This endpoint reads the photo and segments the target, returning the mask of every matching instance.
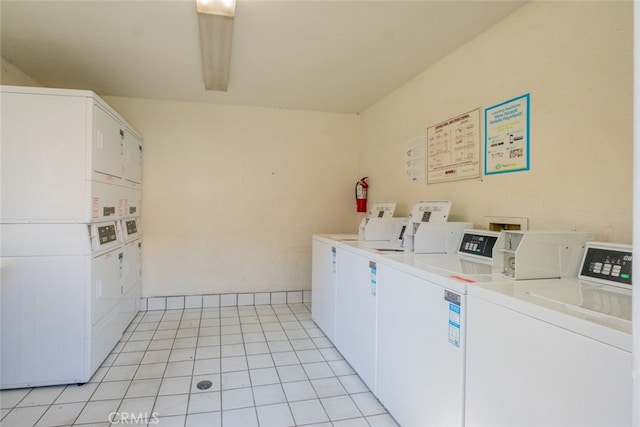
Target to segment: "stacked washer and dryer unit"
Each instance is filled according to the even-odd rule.
[[[1,296],[0,389],[87,382],[115,346],[140,307],[142,241],[139,220],[142,196],[142,139],[114,110],[92,92],[84,91],[1,86],[0,93],[2,127],[1,172],[2,204],[0,214]]]

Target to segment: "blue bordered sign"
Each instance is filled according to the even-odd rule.
[[[485,150],[484,161],[485,167],[484,174],[487,175],[530,170],[530,94],[525,94],[485,109]]]

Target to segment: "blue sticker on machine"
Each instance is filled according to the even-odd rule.
[[[335,273],[336,273],[336,261],[337,263],[336,256],[336,248],[334,247],[331,248],[332,256],[332,272]]]
[[[460,347],[460,306],[452,303],[449,303],[449,318],[448,320],[449,324],[448,341],[457,347]]]
[[[371,287],[371,294],[372,296],[376,296],[377,292],[377,265],[374,261],[369,261],[369,266],[371,274],[371,281],[370,279]]]

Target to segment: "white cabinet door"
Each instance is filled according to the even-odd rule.
[[[332,342],[335,342],[335,321],[336,287],[336,267],[335,246],[313,239],[312,244],[312,318],[319,327]]]
[[[122,294],[126,295],[134,285],[136,285],[141,279],[141,266],[142,244],[140,238],[123,244],[123,252],[124,256],[122,285],[123,287]]]
[[[124,262],[124,256],[121,247],[94,258],[93,265],[93,314],[92,323],[95,324],[111,311],[117,305],[121,299],[122,293],[121,281]]]
[[[124,160],[124,179],[130,183],[138,184],[142,183],[142,176],[143,150],[142,141],[128,129],[124,129]]]
[[[630,353],[470,295],[468,309],[466,415],[466,426],[581,426],[631,426],[632,357]]]
[[[429,282],[381,264],[379,271],[378,300],[378,398],[401,426],[463,426],[464,390],[464,295],[460,295],[460,306],[445,299],[445,289]],[[449,322],[457,322],[459,329]]]
[[[336,323],[336,347],[359,375],[372,392],[376,392],[376,296],[372,289],[372,268],[370,264],[373,260],[369,258],[338,247],[337,252],[338,269],[337,274]]]
[[[2,362],[0,373],[0,388],[32,387],[42,385],[61,384],[88,381],[88,364],[85,360],[85,311],[87,274],[90,270],[90,256],[27,256],[10,258],[1,270],[0,302],[1,308],[0,358]]]
[[[3,153],[0,157],[0,181],[2,185],[2,193],[0,211],[3,220],[15,220],[22,221],[33,220],[50,222],[73,221],[86,214],[89,203],[85,191],[85,170],[87,106],[83,98],[1,92],[0,97],[1,107],[0,114],[0,138]]]
[[[102,175],[106,175],[109,182],[113,177],[121,178],[123,173],[123,164],[122,159],[124,135],[124,126],[111,115],[102,109],[98,104],[94,104],[93,131],[93,160],[92,158],[93,171]]]

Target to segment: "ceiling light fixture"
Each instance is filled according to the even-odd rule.
[[[235,12],[235,0],[196,0],[200,37],[201,52],[203,65],[204,81],[206,90],[227,91],[229,78],[233,27]]]

